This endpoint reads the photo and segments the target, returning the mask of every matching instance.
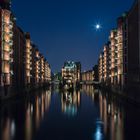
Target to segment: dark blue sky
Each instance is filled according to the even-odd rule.
[[[33,42],[39,46],[40,51],[44,54],[51,65],[53,71],[59,71],[61,68],[65,60],[81,61],[83,70],[89,69],[93,67],[97,62],[98,57],[104,43],[108,42],[108,37],[109,33],[112,28],[116,27],[116,18],[122,14],[125,11],[129,10],[135,0],[74,0],[13,0],[12,9],[14,13],[17,18],[17,22],[20,27],[26,32],[26,31],[30,32]],[[100,23],[102,25],[102,29],[99,31],[94,30],[92,26],[96,24],[96,23]]]

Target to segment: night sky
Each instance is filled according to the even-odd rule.
[[[12,5],[12,10],[15,15],[17,19],[17,23],[25,32],[27,31],[31,33],[32,41],[38,45],[39,49],[44,55],[47,59],[51,66],[53,72],[59,71],[63,65],[64,61],[68,60],[81,61],[83,70],[91,69],[97,62],[98,57],[101,50],[102,50],[103,44],[107,42],[108,40],[109,33],[112,28],[116,27],[116,18],[126,11],[130,9],[134,1],[135,0],[75,0],[13,0]],[[100,23],[103,28],[97,31],[94,28],[94,24]]]

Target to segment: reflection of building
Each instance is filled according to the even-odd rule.
[[[72,115],[72,116],[77,114],[78,107],[80,106],[80,102],[81,98],[80,91],[74,91],[73,93],[67,92],[61,94],[61,100],[62,112],[66,113],[68,115]]]
[[[82,86],[82,90],[85,91],[85,92],[90,94],[91,93],[92,94],[94,90],[94,86],[92,85],[87,85],[83,84]]]
[[[42,94],[41,96],[37,96],[35,99],[34,105],[32,106],[31,104],[29,108],[30,112],[30,113],[34,114],[34,119],[30,120],[32,121],[36,121],[32,123],[36,124],[35,125],[35,128],[38,129],[41,121],[42,121],[43,117],[44,117],[44,113],[48,111],[50,106],[51,100],[51,91],[46,91],[46,93],[42,93]],[[26,127],[27,130],[28,126],[28,124]]]
[[[25,137],[27,138],[24,138],[28,140],[32,139],[33,135],[33,125],[34,123],[34,127],[36,131],[39,127],[42,120],[44,116],[44,113],[48,111],[50,106],[51,98],[51,91],[46,91],[46,93],[42,93],[40,96],[36,96],[33,103],[32,104],[30,100],[30,102],[28,101],[27,103],[25,115]]]
[[[1,140],[24,139],[29,140],[34,139],[34,135],[39,128],[39,127],[41,123],[44,118],[44,114],[46,118],[46,116],[50,107],[51,101],[51,91],[49,90],[45,91],[38,91],[36,92],[40,94],[36,94],[32,99],[28,98],[27,98],[26,102],[25,99],[21,104],[21,102],[9,104],[5,105],[7,106],[2,106],[0,112],[0,136]],[[17,120],[19,117],[21,121],[17,121]],[[20,132],[20,136],[19,134]],[[18,115],[18,118],[17,117]]]
[[[124,128],[124,125],[123,127],[124,122],[123,113],[119,106],[112,101],[106,97],[101,94],[99,94],[99,99],[100,115],[100,119],[103,121],[104,125],[104,134],[107,135],[109,134],[110,138],[108,139],[113,139],[111,140],[118,138],[116,139],[123,140],[124,138],[123,132]]]
[[[64,67],[62,69],[62,76],[64,84],[66,83],[67,84],[77,84],[75,83],[80,82],[81,76],[81,66],[80,62],[76,62],[68,61],[64,63]]]
[[[86,93],[87,95],[91,96],[94,101],[95,91],[94,86],[92,85],[87,84],[83,84],[82,87],[82,91]]]
[[[2,128],[1,139],[4,140],[10,140],[12,136],[12,139],[14,137],[16,133],[16,128],[14,119],[13,121],[12,118],[8,117],[7,117],[3,119],[5,119],[4,125],[3,123],[1,126],[3,129]]]

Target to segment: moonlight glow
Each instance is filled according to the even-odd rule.
[[[102,27],[101,26],[100,24],[96,24],[95,26],[96,30],[98,30]]]

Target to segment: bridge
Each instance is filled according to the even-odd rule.
[[[98,81],[81,81],[80,83],[81,85],[85,84],[89,85],[87,84],[92,85],[92,84],[95,85],[99,85],[101,83]],[[59,84],[61,82],[59,80],[56,80],[52,81],[52,84]]]
[[[97,85],[101,83],[98,81],[81,81],[80,84],[97,84]]]

